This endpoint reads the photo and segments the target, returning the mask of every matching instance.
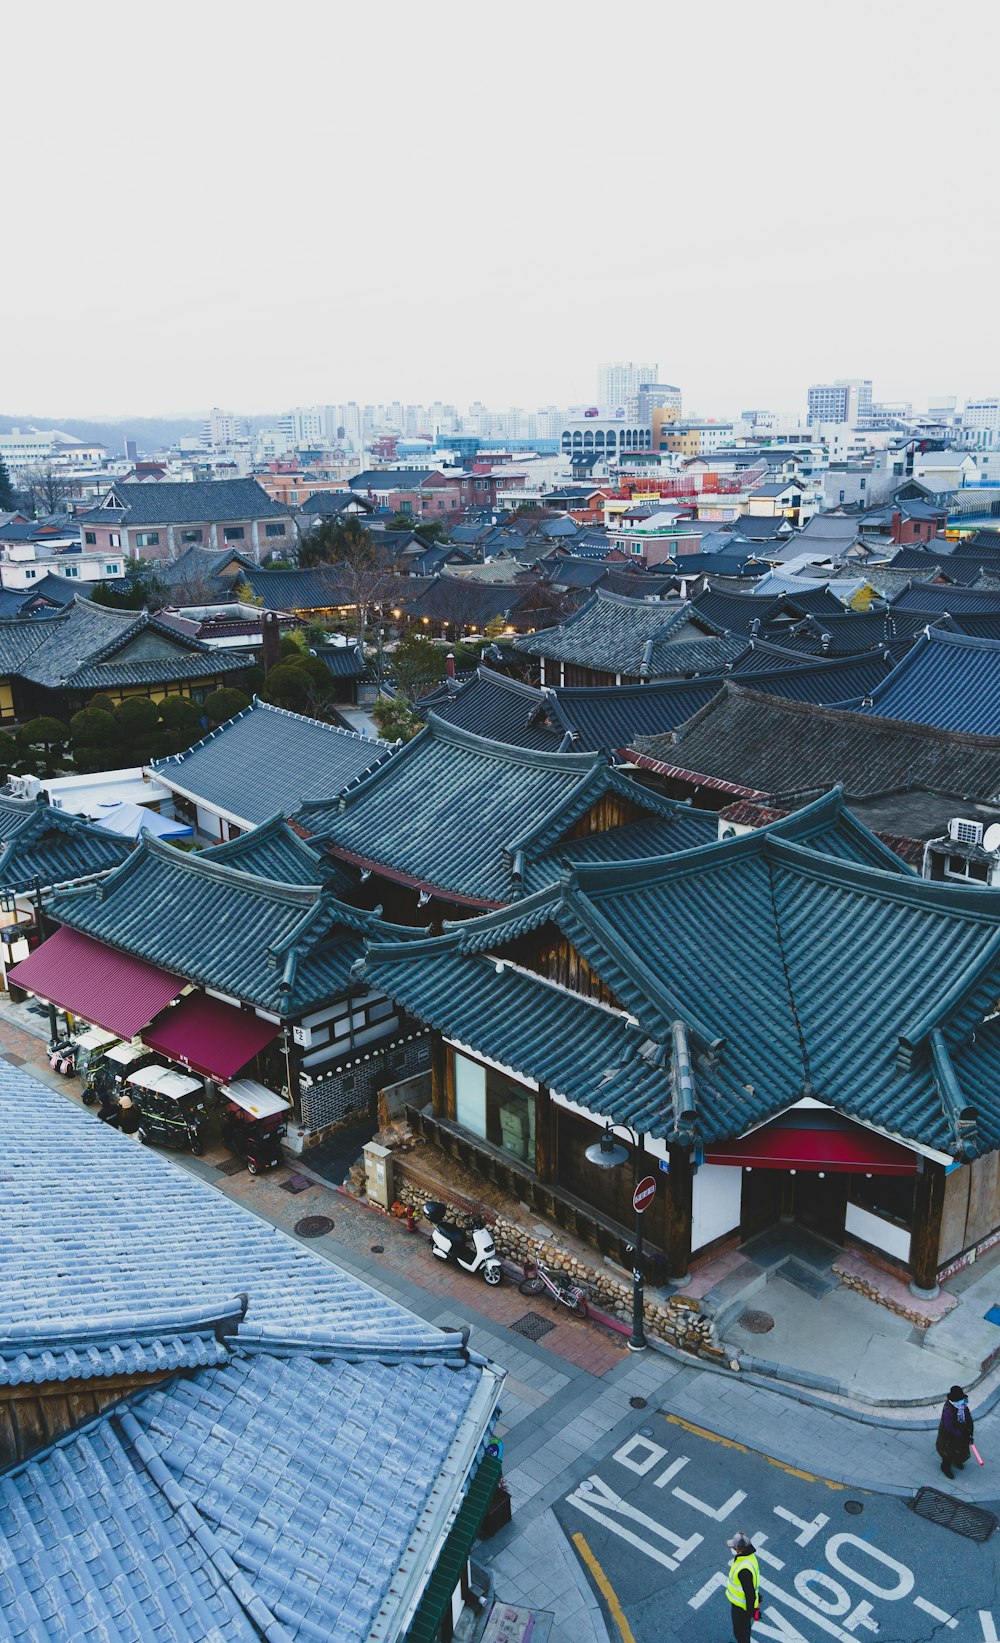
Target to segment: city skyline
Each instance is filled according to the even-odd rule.
[[[360,11],[274,13],[260,1],[206,9],[182,0],[152,44],[117,0],[98,39],[88,18],[59,0],[50,13],[16,8],[6,35],[11,63],[45,62],[45,106],[72,109],[72,126],[39,117],[38,82],[27,72],[9,77],[6,112],[31,164],[9,182],[8,207],[26,224],[21,249],[10,233],[1,283],[6,324],[0,395],[6,415],[63,406],[65,414],[107,417],[227,403],[249,414],[329,399],[487,401],[491,406],[590,402],[600,360],[655,358],[698,410],[732,415],[746,405],[798,409],[809,383],[871,377],[877,396],[923,403],[939,392],[964,398],[996,391],[1000,351],[969,291],[991,288],[997,230],[984,214],[977,172],[942,141],[923,145],[919,164],[895,164],[907,141],[887,86],[904,88],[912,116],[939,114],[947,87],[961,85],[969,68],[962,30],[942,36],[931,4],[916,0],[901,31],[895,13],[847,0],[832,28],[824,11],[777,5],[769,29],[731,3],[708,39],[696,13],[671,17],[668,62],[699,60],[707,74],[668,74],[658,95],[631,95],[656,83],[660,12],[632,12],[615,77],[605,77],[606,13],[583,0],[572,15],[515,1],[499,22],[479,13],[463,31],[429,25],[425,15],[386,0],[377,41]],[[946,278],[935,226],[942,213],[978,225],[963,241],[959,283]],[[983,152],[989,136],[987,99],[962,101],[960,153]],[[288,74],[274,70],[278,26],[288,42],[310,47]],[[45,177],[59,250],[33,229]],[[341,63],[335,98],[326,94],[322,63]],[[816,114],[825,105],[855,110],[825,127]],[[988,10],[973,0],[961,9],[972,27]],[[176,118],[145,118],[142,109],[175,110]]]

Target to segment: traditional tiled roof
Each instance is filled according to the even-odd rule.
[[[940,729],[1000,736],[1000,643],[936,629],[928,629],[882,683],[863,697],[847,704],[861,712],[887,719],[936,726]]]
[[[842,611],[836,615],[809,616],[793,624],[771,624],[762,630],[761,637],[784,647],[814,656],[839,656],[860,655],[872,650],[886,648],[900,656],[929,622],[926,614],[897,609],[895,604],[887,610],[868,612]]]
[[[361,679],[367,672],[367,664],[362,647],[358,645],[328,645],[317,646],[314,651],[334,678]]]
[[[51,637],[50,624],[65,622],[65,614],[61,612],[55,616],[41,621],[33,619],[13,618],[0,621],[0,674],[8,676],[18,673],[33,654]]]
[[[195,482],[115,482],[105,501],[113,496],[122,506],[98,506],[82,517],[89,522],[125,523],[129,527],[239,522],[255,519],[274,519],[287,513],[282,505],[274,502],[253,478]]]
[[[566,730],[552,728],[544,722],[544,714],[553,694],[481,667],[466,681],[446,680],[432,693],[421,700],[417,710],[424,716],[431,710],[440,721],[468,730],[476,735],[512,745],[556,752],[564,740]]]
[[[390,744],[272,706],[255,698],[251,706],[184,752],[153,762],[151,768],[169,787],[225,816],[237,825],[252,826],[271,817],[278,808],[290,815],[306,799],[333,799],[347,785],[391,752]]]
[[[498,1378],[451,1336],[427,1324],[166,1159],[104,1126],[26,1074],[0,1061],[0,1116],[22,1139],[0,1186],[0,1379],[72,1382],[150,1370],[171,1377],[151,1389],[123,1397],[112,1409],[4,1475],[0,1488],[0,1634],[14,1638],[82,1638],[97,1627],[105,1643],[170,1636],[176,1643],[362,1637],[381,1643],[403,1636],[491,1422]]]
[[[484,628],[492,621],[505,619],[516,610],[530,604],[533,591],[531,584],[494,582],[488,583],[465,577],[439,574],[412,597],[406,597],[406,613],[414,621],[426,617],[431,621],[452,623],[462,627],[476,626]]]
[[[313,848],[288,825],[281,811],[274,816],[248,831],[200,852],[201,858],[213,860],[251,874],[285,884],[323,886],[337,896],[352,886],[357,877]]]
[[[0,798],[0,887],[19,890],[31,888],[39,879],[43,886],[63,885],[88,876],[109,872],[130,856],[134,841],[114,834],[81,818],[57,810],[46,803]]]
[[[714,661],[719,666],[742,648],[735,641],[717,640],[715,626],[709,619],[699,620],[691,604],[668,605],[656,600],[627,599],[599,589],[580,609],[557,626],[517,639],[517,648],[528,653],[608,673],[636,677],[666,676],[683,672],[707,671]],[[686,647],[679,658],[667,654],[678,644]]]
[[[38,643],[26,648],[18,662],[11,656],[8,670],[28,681],[52,689],[100,691],[124,683],[152,683],[216,677],[224,673],[242,671],[249,665],[249,657],[238,652],[222,654],[197,640],[183,637],[147,612],[114,610],[77,596],[62,614],[37,626],[21,623],[0,625],[0,653],[11,640],[17,650],[18,638],[7,630],[15,626],[38,634]]]
[[[126,953],[133,954],[202,986],[213,988],[286,1018],[319,1006],[342,994],[349,987],[351,968],[361,954],[365,934],[376,940],[388,929],[375,914],[349,907],[327,892],[299,883],[288,885],[268,880],[209,855],[184,852],[145,834],[126,862],[99,885],[63,892],[51,900],[52,915],[62,923]],[[185,917],[178,909],[198,907],[198,918]]]
[[[729,790],[736,796],[773,800],[825,790],[837,781],[851,798],[920,789],[991,803],[1000,798],[1000,738],[984,735],[961,735],[927,726],[764,696],[727,681],[716,699],[673,735],[637,738],[633,750],[639,764],[680,781]]]
[[[993,613],[960,612],[950,615],[937,624],[942,630],[960,633],[979,638],[1000,641],[1000,611]]]
[[[844,811],[841,797],[833,796],[750,835],[656,861],[582,867],[518,907],[450,928],[443,937],[370,953],[364,976],[441,1031],[601,1115],[668,1139],[713,1141],[738,1135],[808,1097],[883,1132],[956,1156],[972,1156],[1000,1146],[1000,1037],[995,1023],[984,1024],[1000,991],[1000,900],[993,891],[923,881]],[[520,937],[546,926],[559,930],[611,992],[619,1011],[584,1000],[516,965]],[[678,1036],[689,1048],[696,1092],[692,1112],[674,1102],[671,1065]]]
[[[915,613],[919,616],[965,613],[1000,613],[1000,591],[979,591],[954,586],[940,587],[921,582],[910,584],[893,599],[890,609],[892,615],[897,616],[901,613]]]
[[[255,566],[249,567],[241,578],[250,588],[255,597],[269,610],[305,611],[339,607],[351,604],[351,593],[340,570],[336,566],[321,564],[311,568],[290,570],[265,569]]]
[[[748,635],[781,617],[801,617],[811,613],[819,616],[843,614],[843,604],[824,586],[765,598],[763,594],[726,594],[712,587],[699,594],[691,603],[691,615],[706,619],[717,631]]]
[[[629,800],[639,813],[665,820],[684,810],[619,774],[604,757],[592,754],[561,754],[497,743],[444,723],[431,712],[427,727],[395,756],[342,794],[338,804],[306,804],[297,818],[308,834],[323,839],[339,858],[456,902],[484,906],[508,903],[523,891],[528,866],[553,855],[572,828],[605,793]]]

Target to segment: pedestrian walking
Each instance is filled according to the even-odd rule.
[[[726,1587],[726,1596],[730,1604],[733,1634],[736,1643],[750,1643],[752,1622],[759,1617],[760,1601],[760,1571],[755,1549],[749,1538],[737,1532],[726,1544],[733,1556]]]
[[[119,1102],[119,1126],[123,1133],[134,1134],[141,1124],[141,1116],[139,1112],[134,1106],[130,1097],[124,1095]]]
[[[963,1468],[969,1459],[974,1433],[974,1422],[965,1392],[959,1385],[953,1385],[943,1406],[936,1441],[936,1450],[941,1458],[941,1472],[950,1479],[954,1477],[953,1467]]]

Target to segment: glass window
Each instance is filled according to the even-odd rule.
[[[203,539],[203,533],[201,529],[191,529],[182,531],[181,536],[182,543],[201,543]]]
[[[267,537],[283,537],[286,533],[286,526],[282,523],[267,523],[265,529]]]
[[[159,532],[155,531],[149,532],[137,532],[136,537],[136,544],[138,547],[159,546]]]
[[[530,1168],[535,1168],[535,1105],[533,1092],[497,1069],[485,1067],[455,1051],[454,1059],[456,1106],[456,1118],[459,1124],[496,1147],[511,1153]]]
[[[244,539],[245,532],[242,526],[224,527],[224,536],[226,541],[239,541]]]
[[[95,531],[85,531],[84,536],[85,545],[96,545],[97,538]]]
[[[848,1198],[859,1207],[908,1228],[912,1226],[916,1176],[895,1177],[872,1175],[851,1175]]]

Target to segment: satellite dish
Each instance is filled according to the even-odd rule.
[[[983,836],[982,847],[986,852],[993,853],[1000,852],[1000,823],[994,823],[987,828]]]

